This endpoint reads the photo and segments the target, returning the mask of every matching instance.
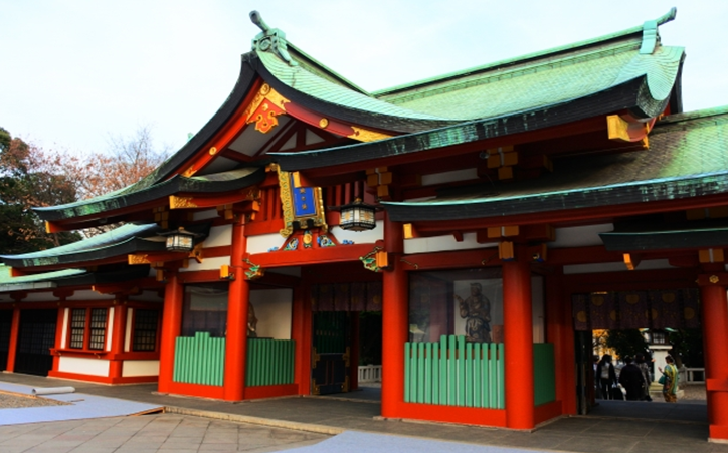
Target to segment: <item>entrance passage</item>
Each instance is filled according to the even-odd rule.
[[[45,309],[41,310],[21,310],[20,317],[19,334],[14,371],[20,373],[47,376],[52,367],[53,358],[50,354],[50,349],[54,347],[57,317],[57,309]]]
[[[0,371],[7,370],[7,360],[9,352],[10,337],[13,311],[11,310],[0,310]]]
[[[337,393],[348,392],[350,387],[349,382],[349,372],[351,364],[351,344],[349,332],[350,312],[333,311],[314,313],[313,322],[314,326],[312,372],[312,393],[316,395],[323,395]]]

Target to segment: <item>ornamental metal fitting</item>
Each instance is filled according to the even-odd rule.
[[[252,50],[257,51],[273,53],[277,55],[291,66],[296,66],[299,64],[292,59],[287,49],[287,45],[286,34],[282,30],[270,27],[263,21],[261,15],[255,10],[248,13],[252,23],[259,27],[261,31],[252,41]]]

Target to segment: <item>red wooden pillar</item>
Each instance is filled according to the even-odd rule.
[[[560,267],[546,277],[546,310],[548,342],[554,345],[555,376],[556,386],[556,399],[562,402],[562,414],[576,414],[576,382],[574,370],[575,359],[574,344],[574,337],[570,299],[564,289],[563,274]]]
[[[234,278],[230,283],[229,288],[225,353],[224,380],[223,399],[227,401],[239,401],[244,398],[245,370],[247,347],[247,324],[249,304],[249,285],[241,266],[234,266]],[[241,218],[233,224],[232,236],[231,263],[241,263],[246,249],[246,240],[243,219]]]
[[[60,305],[65,298],[61,298],[57,312],[56,330],[54,344],[54,349],[61,349],[63,342],[63,329],[65,322],[65,313],[66,309]],[[52,365],[51,371],[58,371],[60,363],[60,356],[57,354],[53,354]]]
[[[720,277],[716,275],[701,275],[698,280],[701,286],[703,332],[705,348],[704,352],[706,371],[706,383],[710,436],[710,440],[728,440],[728,362],[726,358],[728,354],[728,303],[725,284],[728,283],[728,274],[722,272]]]
[[[110,365],[110,371],[109,376],[111,379],[112,383],[120,381],[123,376],[123,361],[119,357],[124,353],[124,349],[128,309],[125,303],[126,296],[117,298],[114,307],[114,318],[112,326],[113,335],[111,347],[112,359]]]
[[[19,333],[20,313],[20,309],[14,304],[11,326],[11,331],[9,345],[9,349],[6,368],[6,371],[10,372],[14,372],[14,367],[16,356]]]
[[[298,395],[311,395],[311,374],[312,320],[312,313],[310,301],[310,287],[306,285],[294,288],[293,323],[292,336],[296,343],[295,382],[299,385]]]
[[[503,263],[504,335],[506,427],[514,429],[530,429],[534,427],[534,392],[533,337],[530,264],[523,249],[517,246],[516,260]]]
[[[160,393],[170,393],[173,379],[175,352],[175,346],[176,338],[180,335],[182,318],[183,296],[182,285],[180,284],[177,272],[169,271],[165,274],[167,281],[165,288],[165,296],[162,320],[162,325],[160,355],[160,363],[159,382],[158,389]]]
[[[397,408],[404,400],[404,345],[408,338],[407,324],[408,320],[407,277],[402,264],[399,259],[403,251],[403,241],[402,226],[389,220],[385,213],[384,230],[385,251],[389,253],[390,270],[383,272],[382,331],[382,400],[381,409],[383,417],[397,417]]]

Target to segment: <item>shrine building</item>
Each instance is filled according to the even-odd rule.
[[[282,30],[268,27],[255,11],[250,17],[261,30],[242,59],[238,81],[216,114],[178,151],[142,181],[106,196],[35,210],[51,233],[106,226],[108,232],[53,249],[0,258],[0,370],[108,384],[158,382],[158,392],[232,401],[352,391],[357,388],[361,313],[382,312],[382,416],[529,430],[552,418],[588,411],[592,350],[581,348],[593,329],[648,328],[701,328],[705,339],[706,383],[711,441],[728,440],[728,275],[725,252],[728,247],[728,106],[684,113],[680,83],[686,49],[662,44],[659,28],[676,18],[676,10],[625,31],[369,93],[292,44]]]

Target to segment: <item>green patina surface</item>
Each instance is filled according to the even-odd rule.
[[[696,196],[696,189],[701,188],[717,193],[728,192],[728,106],[669,117],[656,126],[650,137],[651,148],[647,151],[567,160],[554,163],[554,173],[537,179],[519,183],[498,185],[497,194],[493,194],[493,186],[488,184],[457,196],[446,196],[419,202],[382,202],[386,205],[419,207],[423,206],[466,205],[477,203],[491,203],[532,198],[536,202],[555,197],[572,197],[588,192],[608,194],[615,189],[631,186],[639,188],[647,201],[658,194],[663,200]]]
[[[149,194],[147,201],[157,194],[161,197],[169,194],[171,186],[179,183],[179,191],[198,192],[210,191],[214,192],[220,184],[244,178],[251,175],[258,168],[243,168],[211,175],[187,177],[178,175],[168,180],[155,184],[148,184],[148,177],[141,181],[124,189],[91,199],[45,208],[34,209],[41,214],[45,212],[60,211],[62,218],[81,217],[115,210],[135,204],[131,197],[141,197],[145,194]]]
[[[644,25],[624,31],[577,43],[419,81],[370,94],[353,85],[306,54],[304,58],[293,53],[293,59],[304,64],[292,66],[274,52],[257,50],[257,55],[268,70],[280,80],[295,89],[328,102],[377,114],[413,119],[463,121],[496,117],[563,102],[598,92],[642,76],[646,77],[649,91],[653,98],[660,101],[667,98],[676,80],[684,53],[683,47],[656,47],[652,53],[642,53]],[[647,21],[652,27],[667,21],[672,18],[667,15],[655,21]]]
[[[22,267],[33,267],[53,265],[61,262],[60,258],[70,256],[77,259],[71,261],[77,262],[83,260],[84,254],[97,252],[119,246],[135,240],[140,236],[149,235],[160,229],[158,225],[154,224],[139,225],[133,224],[126,224],[111,231],[79,241],[61,246],[40,251],[18,255],[4,255],[0,257],[15,260],[21,260]]]
[[[31,289],[34,284],[43,283],[49,283],[55,279],[83,274],[87,271],[78,269],[67,269],[56,271],[30,275],[15,277],[11,277],[11,267],[0,263],[0,292],[27,289]]]

